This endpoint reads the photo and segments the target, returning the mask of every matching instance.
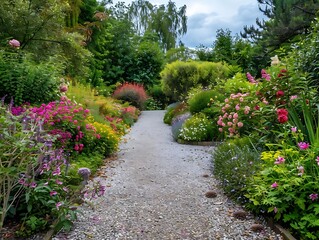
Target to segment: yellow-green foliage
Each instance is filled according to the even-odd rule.
[[[185,99],[189,90],[199,85],[203,87],[211,86],[212,85],[216,85],[217,81],[227,79],[229,71],[228,65],[220,63],[208,62],[193,61],[185,62],[177,61],[167,65],[161,73],[161,76],[163,85],[163,89],[166,94],[174,100],[176,101]]]
[[[222,81],[215,89],[220,91],[218,92],[223,92],[228,95],[232,93],[249,93],[257,91],[258,85],[254,84],[252,84],[248,81],[246,76],[244,75],[246,74],[238,73],[234,76],[234,77],[229,79],[226,81]]]
[[[86,148],[91,152],[96,152],[103,155],[104,156],[109,156],[117,150],[120,139],[120,138],[117,132],[116,132],[107,124],[100,123],[95,121],[92,117],[88,117],[88,123],[89,123],[93,126],[95,130],[95,134],[89,142],[89,146]]]
[[[69,86],[67,93],[66,93],[69,98],[82,105],[86,108],[90,109],[90,111],[96,122],[105,123],[105,119],[104,116],[107,115],[116,116],[120,116],[121,112],[121,105],[114,100],[114,99],[96,95],[94,90],[89,86],[78,83]]]

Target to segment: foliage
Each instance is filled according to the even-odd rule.
[[[310,85],[316,87],[318,90],[319,86],[318,79],[319,77],[317,69],[318,67],[318,55],[319,47],[318,43],[319,39],[317,32],[319,27],[319,20],[316,18],[312,24],[312,28],[309,35],[308,35],[303,38],[298,42],[293,45],[293,49],[289,55],[289,59],[294,67],[295,71],[303,72],[307,72],[308,81]],[[294,61],[297,57],[303,60],[301,61]]]
[[[249,185],[251,177],[260,169],[261,169],[261,165],[259,157],[259,153],[252,144],[252,140],[247,137],[243,137],[245,138],[240,138],[229,140],[223,143],[216,148],[213,154],[213,172],[216,177],[219,181],[223,189],[228,196],[237,201],[243,204],[247,202],[247,198],[244,196],[247,192],[246,188],[248,184]]]
[[[95,152],[105,157],[109,156],[113,153],[118,149],[119,140],[119,136],[117,134],[109,125],[96,122],[90,122],[90,124],[95,130],[95,136],[90,136],[90,138],[86,140],[87,149],[84,149],[84,153],[89,154],[92,152]]]
[[[147,92],[149,96],[153,98],[159,105],[162,108],[160,109],[165,109],[165,108],[168,104],[169,103],[169,99],[164,92],[161,85],[160,84],[156,84],[149,88],[148,88]]]
[[[281,139],[280,144],[267,144],[270,150],[261,152],[261,157],[263,164],[263,168],[254,175],[252,182],[248,185],[246,197],[251,201],[247,206],[255,211],[262,211],[274,216],[276,220],[281,220],[293,230],[294,234],[302,239],[316,239],[319,237],[318,226],[318,195],[319,189],[317,184],[319,171],[318,158],[318,147],[310,145],[304,141],[304,137],[301,132],[296,129],[286,125],[285,131],[281,135]]]
[[[260,44],[265,48],[270,48],[270,51],[277,49],[285,44],[296,40],[298,35],[300,36],[308,32],[311,23],[315,17],[316,13],[319,8],[319,4],[318,1],[289,0],[290,1],[262,0],[258,0],[260,6],[259,9],[264,14],[267,19],[266,21],[261,21],[257,18],[256,22],[258,27],[244,27],[244,32],[241,33],[242,37],[247,38]]]
[[[175,2],[169,1],[166,6],[164,4],[157,6],[152,5],[149,1],[143,0],[136,0],[138,1],[133,1],[129,7],[129,11],[127,12],[128,18],[134,25],[136,30],[139,35],[149,32],[154,33],[158,35],[160,44],[163,50],[167,51],[168,50],[175,47],[177,42],[177,39],[183,35],[186,34],[187,30],[186,4],[178,9],[176,6]]]
[[[43,102],[47,102],[58,99],[60,81],[59,76],[60,74],[57,67],[54,67],[53,62],[49,61],[46,63],[36,63],[30,59],[28,55],[25,55],[18,50],[14,52],[6,52],[0,50],[0,82],[1,86],[0,91],[0,96],[2,97],[6,96],[6,101],[13,99],[16,105],[20,105],[24,103],[38,104]]]
[[[163,89],[167,96],[171,98],[176,101],[183,100],[185,99],[189,90],[194,87],[199,86],[206,87],[210,85],[215,85],[217,82],[227,78],[228,74],[228,66],[221,63],[199,62],[192,61],[188,62],[183,62],[177,61],[170,64],[167,64],[161,74]]]
[[[9,211],[14,211],[14,206],[23,193],[23,185],[19,184],[18,180],[22,177],[30,177],[28,184],[34,180],[34,172],[38,166],[38,161],[41,159],[37,156],[48,152],[45,145],[45,141],[51,141],[55,140],[48,135],[49,134],[38,132],[41,127],[41,123],[37,121],[31,121],[26,112],[22,115],[18,116],[14,116],[6,106],[2,105],[0,107],[0,144],[1,166],[0,170],[1,174],[0,195],[1,206],[0,210],[0,229],[2,228],[5,218]],[[42,142],[36,140],[42,137]]]
[[[212,121],[208,119],[206,115],[202,113],[199,113],[192,116],[184,122],[178,136],[178,138],[186,141],[210,141],[218,134],[214,134],[212,123]]]
[[[191,49],[184,46],[180,46],[177,48],[172,48],[167,51],[165,56],[165,60],[167,63],[171,63],[175,61],[187,61],[193,58],[194,52],[195,51]]]
[[[211,102],[211,99],[218,100],[222,99],[220,96],[221,94],[214,90],[205,90],[207,91],[202,91],[198,93],[191,97],[188,101],[189,108],[191,113],[194,114],[194,113],[198,113],[209,107]]]
[[[119,100],[126,101],[130,103],[134,106],[140,109],[144,109],[144,104],[147,99],[147,95],[143,86],[139,84],[127,83],[125,83],[121,85],[113,92],[113,97]]]

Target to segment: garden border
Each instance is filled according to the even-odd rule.
[[[285,240],[298,240],[294,237],[293,237],[291,233],[287,230],[277,223],[274,223],[274,219],[270,218],[267,218],[266,221],[268,226],[273,229],[276,233],[281,235],[284,239]],[[215,147],[222,143],[223,142],[205,141],[200,142],[192,141],[187,141],[179,139],[176,141],[180,144],[192,145],[203,146],[213,146]]]

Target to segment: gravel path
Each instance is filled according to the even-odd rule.
[[[79,219],[70,233],[66,234],[61,233],[56,236],[54,240],[71,239],[138,239],[145,240],[152,239],[156,240],[195,239],[221,239],[225,240],[256,239],[282,239],[265,226],[263,230],[257,233],[250,230],[252,224],[260,223],[249,214],[244,220],[234,218],[232,213],[242,208],[227,199],[217,187],[216,180],[211,177],[211,154],[213,147],[182,145],[173,142],[169,126],[165,125],[162,120],[164,115],[164,111],[144,111],[139,120],[133,127],[130,133],[126,135],[120,147],[117,160],[113,161],[110,167],[104,167],[105,177],[99,177],[108,187],[105,196],[96,201],[94,210],[87,206],[80,207],[84,215],[79,215]],[[217,198],[206,198],[205,193],[211,189],[217,192]]]

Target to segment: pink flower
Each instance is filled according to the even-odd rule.
[[[224,103],[228,103],[229,101],[229,99],[227,97],[224,101],[226,102]]]
[[[91,111],[89,109],[85,109],[84,112],[85,113],[87,114]]]
[[[60,86],[60,92],[67,92],[68,88],[67,85],[64,85]]]
[[[257,82],[252,75],[248,72],[246,74],[247,78],[249,81],[249,82],[253,83],[257,83]]]
[[[279,156],[276,160],[274,164],[278,164],[277,165],[281,164],[285,162],[285,159],[283,157]]]
[[[221,128],[219,128],[219,132],[223,132],[223,129]],[[319,166],[319,163],[318,164]]]
[[[235,107],[236,111],[239,111],[240,109],[240,105],[238,103]]]
[[[296,131],[297,133],[297,127],[293,127],[292,126],[291,131],[295,133]]]
[[[274,213],[277,213],[278,211],[277,207],[274,207]]]
[[[73,123],[76,124],[79,122],[76,120],[74,120]]]
[[[61,180],[56,179],[56,184],[61,185],[64,183],[60,181]]]
[[[300,142],[299,141],[298,146],[300,150],[305,150],[309,148],[310,144],[305,142]]]
[[[243,127],[244,124],[242,122],[238,122],[237,125],[239,128]]]
[[[57,193],[56,191],[51,191],[50,194],[50,196],[54,196],[58,194]]]
[[[318,167],[319,165],[319,156],[317,156],[316,160]]]
[[[290,97],[290,101],[292,101],[298,98],[298,96],[297,95],[293,95]]]
[[[68,192],[70,190],[66,187],[61,188],[66,192]]]
[[[15,48],[19,48],[20,46],[20,42],[18,40],[14,39],[13,39],[9,41],[9,45]]]
[[[63,204],[61,202],[57,202],[59,203],[56,203],[56,207],[58,211],[60,206],[61,207]]]
[[[275,182],[270,186],[273,188],[277,188],[279,186],[277,182]]]
[[[309,195],[309,197],[312,201],[316,201],[314,200],[318,199],[318,194],[314,193],[313,193]]]
[[[238,114],[236,113],[234,113],[233,118],[236,119],[238,118]]]
[[[267,72],[263,69],[261,70],[262,78],[263,78],[268,81],[270,81],[271,78],[269,74],[267,74]]]
[[[30,188],[36,188],[37,184],[35,182],[31,182],[30,184]]]
[[[233,128],[229,128],[228,130],[230,133],[234,133],[235,132]]]
[[[232,122],[228,122],[227,124],[228,126],[232,126],[234,124]]]

